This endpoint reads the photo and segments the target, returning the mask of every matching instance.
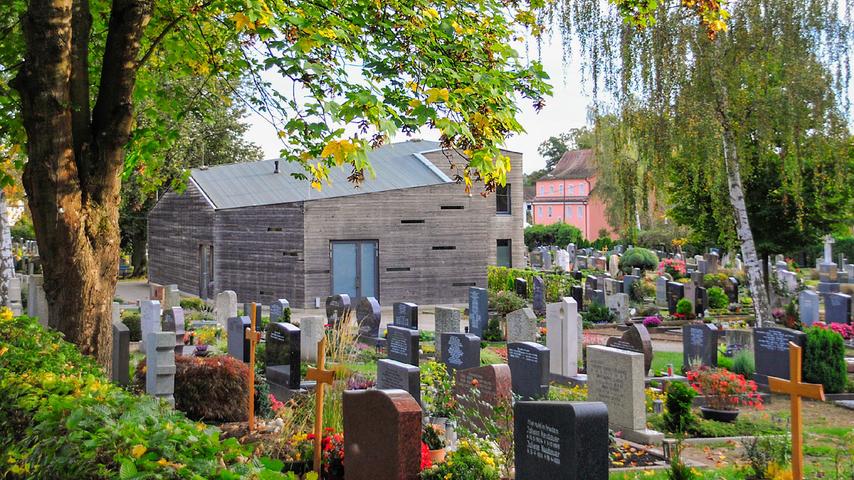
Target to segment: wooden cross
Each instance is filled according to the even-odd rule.
[[[325,369],[325,360],[327,340],[325,336],[317,343],[317,368],[307,368],[306,380],[316,380],[316,387],[315,391],[316,395],[314,434],[315,434],[314,445],[314,451],[313,468],[320,476],[321,470],[321,452],[324,388],[325,384],[332,385],[334,377],[334,371]]]
[[[261,320],[256,318],[256,304],[252,302],[250,313],[250,328],[245,329],[245,339],[250,341],[249,362],[250,372],[248,380],[249,393],[248,404],[248,429],[249,433],[253,432],[255,427],[254,402],[255,361],[255,353],[257,344],[260,342],[261,334],[256,329],[256,320]]]
[[[825,400],[823,386],[819,384],[801,383],[802,349],[793,342],[789,342],[790,381],[774,377],[768,377],[770,392],[790,395],[791,403],[792,458],[793,480],[803,480],[803,459],[802,438],[801,397],[814,399]]]

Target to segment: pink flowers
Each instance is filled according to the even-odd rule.
[[[841,323],[832,323],[829,325],[824,322],[816,322],[811,326],[818,328],[826,330],[828,329],[835,332],[839,334],[846,340],[854,339],[854,325],[850,325]]]
[[[654,316],[649,316],[644,318],[643,323],[644,326],[649,328],[650,327],[657,327],[661,325],[662,321],[660,317],[656,315],[652,315]]]
[[[687,270],[685,262],[678,259],[668,258],[663,260],[659,263],[658,272],[660,276],[666,273],[670,274],[674,278],[683,277],[687,275]]]
[[[273,394],[271,393],[272,394],[268,394],[268,399],[270,400],[272,412],[277,412],[283,408],[285,406],[283,402],[277,400]]]

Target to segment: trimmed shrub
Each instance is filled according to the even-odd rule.
[[[587,322],[595,324],[600,323],[615,323],[617,319],[616,315],[609,309],[605,306],[595,302],[592,302],[589,306],[587,312],[582,312],[582,318],[583,322]]]
[[[732,361],[733,365],[731,370],[735,373],[742,375],[747,378],[751,376],[755,373],[755,364],[754,357],[751,351],[747,349],[740,350],[733,356]]]
[[[509,291],[515,293],[515,278],[522,278],[526,280],[528,285],[527,292],[529,297],[533,295],[533,280],[534,276],[541,276],[544,282],[546,299],[549,302],[559,302],[561,297],[569,296],[571,291],[570,287],[579,283],[569,275],[553,274],[526,269],[520,269],[490,266],[487,270],[488,289],[490,292]]]
[[[632,268],[638,268],[642,271],[652,270],[656,268],[659,262],[658,258],[654,252],[645,248],[636,247],[627,250],[624,255],[620,258],[620,268],[625,273],[631,273]]]
[[[524,234],[524,238],[525,244],[529,251],[538,246],[560,245],[564,249],[569,243],[573,243],[582,248],[588,246],[588,242],[583,241],[581,230],[571,225],[562,222],[558,222],[550,225],[533,225],[525,229]]]
[[[175,396],[175,408],[185,413],[188,418],[195,420],[220,421],[246,421],[248,408],[248,387],[246,381],[249,375],[249,366],[231,356],[198,357],[178,355],[175,359],[176,368],[174,398]],[[134,386],[139,391],[145,391],[146,360],[141,360],[138,365],[134,377]]]
[[[525,300],[521,297],[510,291],[501,291],[494,293],[490,291],[488,294],[488,305],[490,310],[498,312],[500,315],[504,316],[509,313],[525,307],[527,305]]]
[[[504,339],[503,333],[498,318],[493,317],[489,319],[487,327],[484,331],[484,340],[489,341],[503,341]]]
[[[725,288],[728,277],[725,273],[718,273],[716,274],[705,274],[703,278],[703,283],[705,288],[709,289],[715,287],[723,289]]]
[[[673,433],[685,433],[693,426],[696,420],[692,412],[693,399],[697,394],[695,390],[686,383],[678,382],[671,382],[667,388],[665,404],[666,409],[663,418],[667,431]]]
[[[121,321],[128,327],[129,331],[130,341],[135,342],[141,341],[141,313],[137,310],[123,310],[121,313]]]
[[[822,384],[826,393],[839,393],[844,391],[847,381],[847,369],[844,357],[845,353],[844,342],[841,335],[831,330],[814,327],[807,329],[803,366],[803,376],[805,382]]]
[[[683,315],[687,318],[691,317],[693,314],[693,306],[691,301],[686,298],[682,298],[677,302],[676,309],[675,313]]]
[[[208,306],[201,298],[197,297],[189,297],[180,299],[180,305],[182,309],[187,310],[192,310],[203,311],[208,310]]]
[[[240,446],[236,439],[220,440],[221,430],[188,420],[184,414],[149,396],[137,396],[111,383],[91,358],[83,356],[76,347],[64,341],[59,333],[43,329],[34,318],[23,317],[8,319],[0,316],[0,411],[0,452],[4,453],[0,467],[0,477],[7,478],[276,478],[277,472],[265,468],[258,458],[253,457],[253,446]]]
[[[723,289],[719,287],[712,287],[707,290],[709,305],[710,308],[719,309],[726,308],[729,304],[729,300]]]

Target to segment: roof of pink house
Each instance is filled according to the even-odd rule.
[[[589,178],[595,175],[596,170],[593,153],[593,149],[584,149],[582,150],[574,150],[566,152],[555,166],[551,174],[546,178],[561,179],[584,179]]]

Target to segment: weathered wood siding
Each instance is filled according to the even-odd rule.
[[[222,210],[216,211],[214,223],[214,263],[215,269],[214,282],[216,291],[235,290],[239,302],[261,302],[268,304],[278,298],[288,299],[295,307],[300,305],[303,294],[303,266],[304,260],[302,203],[293,203]]]
[[[514,266],[524,263],[521,154],[510,154],[513,167],[510,178],[512,202],[511,215],[497,215],[495,196],[482,197],[476,190],[469,197],[461,184],[447,184],[305,202],[305,303],[313,304],[315,297],[323,298],[331,293],[331,262],[329,248],[331,240],[377,240],[379,249],[379,297],[384,306],[400,300],[424,304],[454,303],[467,301],[468,286],[486,287],[486,265],[495,264],[497,238],[512,239]],[[448,161],[441,152],[424,154],[427,158],[452,177]]]
[[[213,245],[213,226],[214,210],[193,182],[190,182],[183,193],[167,192],[158,202],[148,215],[148,257],[149,281],[164,285],[176,283],[181,291],[199,295],[200,255],[200,244]]]

